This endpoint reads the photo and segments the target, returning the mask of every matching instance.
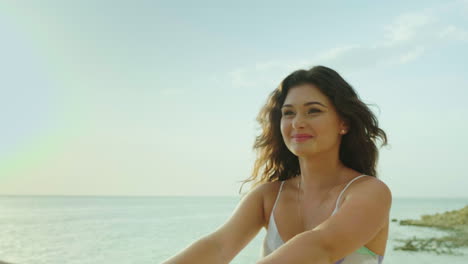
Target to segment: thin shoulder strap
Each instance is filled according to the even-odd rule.
[[[282,181],[280,187],[280,188],[277,195],[274,205],[271,212],[273,212],[270,214],[273,214],[274,211],[277,203],[279,199],[282,188],[285,181]]]
[[[366,176],[368,176],[364,174],[362,175],[361,175],[351,180],[344,188],[341,192],[337,199],[335,208],[333,212],[334,213],[338,210],[339,202],[342,196],[345,191],[351,184],[352,183],[356,180],[362,177]]]

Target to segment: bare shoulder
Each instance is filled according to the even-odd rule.
[[[263,209],[264,221],[263,225],[265,228],[268,226],[270,215],[270,213],[272,209],[278,193],[281,185],[282,181],[276,181],[272,182],[266,182],[261,184],[253,189],[252,191],[260,192],[263,198]]]
[[[379,190],[391,195],[391,191],[387,184],[378,178],[371,176],[366,176],[368,177],[363,177],[360,179],[356,180],[356,182],[350,185],[350,189],[351,191],[351,187],[354,191],[357,189],[360,191],[367,190],[371,191],[372,190]]]
[[[280,181],[276,181],[272,182],[266,182],[262,184],[262,192],[263,192],[265,196],[276,196],[276,195],[279,190],[280,186],[282,182]]]
[[[267,208],[268,208],[270,204],[272,199],[276,196],[276,194],[279,190],[279,189],[281,182],[277,181],[274,182],[265,182],[259,183],[254,187],[252,188],[242,195],[242,199],[247,199],[247,197],[251,197],[254,196],[261,200],[262,202],[263,213],[265,217],[265,212]],[[269,219],[264,217],[264,221]]]
[[[392,198],[392,194],[390,189],[385,182],[375,177],[370,176],[366,177],[363,177],[357,180],[350,185],[345,196],[344,201],[354,197],[360,197],[364,198],[367,197],[371,197],[375,199],[391,206]]]
[[[255,193],[256,195],[260,195],[264,198],[268,198],[269,196],[273,195],[278,192],[281,183],[280,181],[276,181],[274,182],[266,182],[260,183],[256,186],[253,188],[252,188],[246,193],[243,195],[247,195]]]
[[[233,259],[256,235],[264,225],[265,220],[264,209],[264,197],[271,185],[264,182],[256,185],[247,192],[243,194],[234,211],[227,221],[212,233],[208,236],[219,245],[222,250],[222,256],[226,263]]]
[[[260,193],[263,197],[264,201],[264,205],[268,205],[271,201],[275,199],[277,194],[279,191],[281,183],[281,181],[275,181],[273,182],[265,182],[260,184],[251,190],[252,192],[256,192]]]

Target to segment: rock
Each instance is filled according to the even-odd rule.
[[[445,230],[450,234],[441,238],[433,238],[423,239],[414,237],[410,239],[396,239],[396,241],[400,241],[404,243],[404,245],[395,247],[394,250],[419,251],[432,251],[438,254],[452,254],[459,255],[451,249],[453,248],[468,247],[468,205],[463,208],[458,210],[449,211],[442,213],[438,213],[431,215],[423,215],[420,220],[416,220],[408,219],[399,221],[400,225],[409,225],[427,227],[437,228]]]
[[[432,227],[436,227],[446,229],[453,229],[460,226],[468,226],[468,205],[463,208],[458,210],[448,211],[441,214],[437,213],[433,215],[423,215],[420,220],[401,220],[399,225],[411,225]]]

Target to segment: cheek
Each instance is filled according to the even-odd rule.
[[[314,128],[317,132],[318,133],[322,132],[323,133],[329,133],[334,127],[334,123],[330,120],[324,116],[316,119],[311,122]]]
[[[283,137],[284,139],[289,133],[290,135],[290,131],[291,127],[288,121],[286,120],[282,120],[280,123],[280,128],[281,134]]]
[[[286,127],[285,123],[282,121],[281,120],[280,126],[280,130],[282,135],[284,135],[284,134]]]
[[[326,124],[318,122],[315,124],[314,125],[314,129],[316,133],[321,134],[325,133],[326,134],[328,132],[329,128]]]

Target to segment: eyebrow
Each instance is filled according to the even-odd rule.
[[[318,104],[322,106],[327,108],[328,107],[319,102],[313,101],[310,102],[308,102],[304,103],[304,106],[312,105],[314,104]],[[290,107],[294,106],[290,104],[286,104],[284,105],[280,108]]]

